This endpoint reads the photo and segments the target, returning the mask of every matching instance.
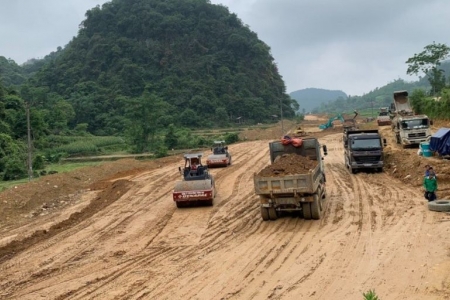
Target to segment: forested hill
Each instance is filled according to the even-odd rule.
[[[355,110],[363,110],[372,109],[372,106],[376,111],[381,107],[387,107],[392,103],[393,91],[406,90],[411,94],[415,90],[422,90],[427,94],[431,92],[431,87],[429,83],[428,76],[425,76],[416,81],[409,82],[402,79],[394,80],[381,87],[378,87],[361,96],[350,96],[346,98],[339,98],[333,101],[321,103],[318,107],[313,110],[313,112],[339,113],[346,112],[351,112]],[[442,70],[447,77],[450,72],[450,61],[444,61],[438,68]]]
[[[290,93],[290,97],[298,102],[302,111],[306,112],[310,112],[315,109],[319,108],[321,104],[336,100],[339,98],[346,99],[347,95],[343,91],[337,90],[330,90],[314,88],[305,88],[307,89],[298,90]]]
[[[270,53],[270,48],[235,15],[230,13],[226,7],[210,4],[208,0],[114,0],[88,11],[76,37],[64,48],[52,53],[52,57],[31,80],[27,95],[43,95],[42,91],[46,92],[47,97],[62,97],[73,106],[76,115],[71,124],[89,123],[89,131],[99,134],[112,134],[126,130],[127,122],[124,118],[133,109],[140,110],[143,103],[160,103],[150,109],[161,109],[157,122],[161,127],[172,123],[187,126],[211,126],[216,123],[232,122],[239,117],[249,122],[262,122],[279,113],[279,104],[282,99],[284,116],[293,116],[296,104],[285,92],[285,86]],[[46,99],[33,99],[41,104]]]

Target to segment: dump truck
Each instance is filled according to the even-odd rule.
[[[326,196],[325,184],[326,180],[325,175],[323,157],[321,153],[322,147],[325,156],[327,153],[326,145],[321,146],[317,138],[309,137],[302,140],[301,146],[296,147],[291,144],[284,145],[281,141],[276,141],[269,143],[270,157],[271,165],[267,167],[260,172],[254,174],[254,184],[255,194],[259,196],[261,216],[264,221],[271,220],[276,220],[284,211],[291,212],[300,212],[304,219],[320,219],[324,209],[323,201]],[[292,174],[277,171],[271,174],[264,173],[262,172],[268,168],[276,166],[277,162],[282,161],[284,156],[290,155],[300,156],[299,158],[312,161],[310,169],[300,168],[295,168],[296,171]]]
[[[211,168],[212,167],[225,167],[232,164],[232,157],[230,153],[228,152],[228,148],[225,144],[225,141],[214,141],[213,146],[211,150],[213,153],[207,157],[207,166]]]
[[[356,120],[357,115],[358,117],[358,113],[355,109],[354,114],[355,115],[351,118],[344,118],[343,126],[344,132],[348,131],[349,130],[357,130],[358,128],[358,126]]]
[[[215,197],[215,184],[213,176],[209,172],[207,166],[202,165],[201,161],[202,153],[196,153],[194,154],[185,154],[184,159],[185,163],[183,168],[179,167],[179,171],[183,178],[181,181],[176,182],[173,192],[173,198],[178,208],[198,204],[203,204],[211,206],[213,205],[213,201]]]
[[[377,125],[380,126],[391,125],[392,123],[391,118],[389,114],[389,110],[388,107],[381,107],[377,117]]]
[[[398,91],[393,94],[394,101],[391,107],[391,112],[393,116],[391,126],[395,136],[396,142],[404,147],[404,148],[409,145],[418,145],[422,142],[428,140],[431,135],[430,125],[432,125],[432,121],[425,114],[416,115],[411,107],[407,91]]]
[[[343,142],[344,144],[344,158],[346,167],[354,174],[359,170],[364,169],[373,169],[379,172],[383,172],[384,162],[383,147],[385,147],[387,142],[380,135],[378,130],[356,130],[344,132]]]

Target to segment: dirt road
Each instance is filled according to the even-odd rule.
[[[8,256],[0,264],[0,299],[362,299],[362,292],[374,288],[381,299],[448,299],[450,295],[449,223],[441,221],[444,215],[428,211],[419,190],[392,178],[386,173],[352,175],[344,168],[340,133],[320,138],[328,146],[329,154],[325,159],[327,178],[327,199],[325,217],[318,221],[308,221],[290,216],[264,223],[259,215],[258,201],[253,192],[252,175],[269,163],[267,141],[253,141],[230,146],[234,164],[228,168],[211,170],[216,177],[218,194],[213,207],[177,209],[171,198],[174,182],[180,178],[176,168],[182,163],[172,163],[147,171],[143,171],[103,184],[102,189],[77,195],[77,204],[59,213],[34,218],[31,225],[0,232],[0,246],[4,246],[25,232],[46,229],[36,241],[28,240],[24,247],[11,248]],[[67,225],[61,222],[77,210],[79,218]],[[89,203],[94,200],[100,206],[93,210]]]

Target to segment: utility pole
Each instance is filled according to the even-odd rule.
[[[31,132],[30,115],[30,111],[29,102],[26,102],[26,108],[27,126],[27,130],[28,150],[28,180],[31,181],[33,176],[32,163],[32,157],[31,138]]]
[[[374,118],[373,109],[374,102],[372,101],[371,100],[372,114],[372,118]]]
[[[280,98],[280,110],[281,126],[282,136],[284,136],[284,131],[283,116],[282,102],[282,98]]]

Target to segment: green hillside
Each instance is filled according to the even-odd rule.
[[[330,90],[314,88],[307,88],[305,89],[299,90],[292,92],[289,94],[291,98],[296,100],[300,106],[300,110],[303,112],[310,112],[319,107],[321,104],[336,100],[340,98],[345,99],[348,97],[343,91],[337,90]]]
[[[294,116],[294,104],[285,91],[285,85],[279,74],[268,46],[224,6],[210,4],[208,0],[114,0],[88,11],[77,36],[63,49],[59,49],[53,56],[30,81],[30,89],[42,89],[66,99],[74,108],[75,116],[70,125],[87,123],[89,132],[100,134],[114,134],[124,132],[128,123],[123,117],[130,109],[130,102],[143,102],[142,96],[160,99],[165,105],[164,113],[157,120],[163,127],[172,123],[192,127],[204,126],[209,127],[234,121],[239,117],[248,123],[265,122],[280,111],[279,106],[281,100],[285,117]]]
[[[428,94],[431,88],[427,76],[425,76],[414,82],[409,82],[399,79],[393,81],[380,88],[377,88],[361,96],[352,96],[346,99],[342,98],[329,102],[323,102],[312,111],[318,113],[330,113],[353,112],[354,110],[363,111],[372,111],[372,107],[376,111],[381,107],[388,107],[392,102],[392,96],[394,91],[405,90],[409,91],[411,95],[414,90],[421,90]],[[446,75],[450,74],[450,62],[448,61],[442,63],[440,67]]]

